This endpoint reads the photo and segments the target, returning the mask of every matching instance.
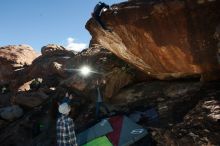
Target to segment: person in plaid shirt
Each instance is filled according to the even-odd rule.
[[[58,109],[61,114],[61,115],[57,120],[57,145],[60,146],[78,146],[76,141],[76,137],[74,129],[74,125],[73,121],[68,115],[71,109],[69,105],[66,103],[61,103],[63,104],[59,105],[59,109]]]

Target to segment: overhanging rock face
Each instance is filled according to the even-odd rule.
[[[152,1],[136,0],[122,3],[112,6],[113,10],[109,10],[102,14],[101,18],[105,23],[108,28],[112,29],[112,32],[105,31],[94,19],[91,19],[87,22],[86,27],[92,35],[92,40],[99,43],[127,62],[131,63],[144,72],[159,79],[166,79],[172,77],[177,78],[190,75],[205,75],[209,78],[214,78],[213,73],[218,73],[220,69],[217,57],[218,55],[218,39],[214,36],[218,35],[217,29],[220,25],[220,1],[216,0],[178,0]]]

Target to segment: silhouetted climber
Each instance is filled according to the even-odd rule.
[[[96,118],[99,119],[100,118],[100,114],[99,111],[100,113],[100,108],[103,107],[107,114],[110,114],[110,112],[108,108],[104,102],[103,101],[102,95],[100,89],[99,85],[100,87],[100,82],[97,80],[96,84],[97,82],[97,94],[96,109]],[[105,84],[106,83],[105,80],[101,81]]]
[[[106,4],[102,2],[99,2],[95,7],[93,13],[92,12],[92,17],[97,21],[104,30],[111,31],[111,30],[106,27],[104,23],[101,19],[101,17],[100,17],[102,13],[104,10],[105,9],[110,9],[109,5]]]

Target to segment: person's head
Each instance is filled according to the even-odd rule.
[[[66,115],[68,115],[71,110],[70,106],[66,103],[62,103],[61,105],[60,103],[58,110],[61,114]]]

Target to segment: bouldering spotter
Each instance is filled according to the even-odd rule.
[[[108,108],[104,102],[103,103],[103,99],[100,89],[99,85],[100,87],[100,81],[97,81],[97,94],[96,109],[96,116],[99,120],[100,116],[100,112],[99,114],[100,110],[100,108],[103,107],[105,109],[106,113],[110,114],[110,112]],[[107,82],[103,81],[104,84]]]
[[[58,118],[57,123],[57,144],[60,145],[68,145],[77,146],[76,137],[74,129],[74,124],[73,120],[69,117],[68,118],[69,113],[71,110],[70,106],[66,103],[64,103],[59,106],[59,112],[62,114],[61,117]],[[67,126],[64,126],[65,125]]]

